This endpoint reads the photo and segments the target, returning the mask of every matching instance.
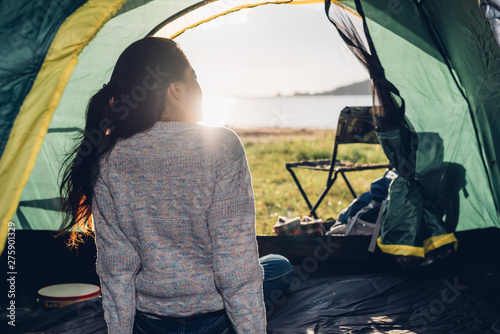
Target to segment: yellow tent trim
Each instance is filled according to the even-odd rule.
[[[377,243],[380,249],[385,253],[396,255],[410,256],[425,257],[424,247],[420,247],[405,245],[386,245],[382,244],[381,237],[377,238]]]
[[[377,242],[380,249],[385,253],[394,255],[411,256],[415,256],[424,258],[427,253],[435,249],[450,243],[454,243],[455,251],[459,243],[453,233],[443,234],[445,235],[433,236],[425,239],[423,243],[423,247],[412,246],[406,245],[386,245],[382,244],[381,237],[378,237]]]
[[[180,35],[186,31],[195,27],[199,25],[210,21],[216,18],[238,11],[242,9],[251,8],[263,5],[274,4],[286,4],[299,5],[320,3],[324,3],[324,0],[285,0],[281,1],[268,1],[260,3],[248,4],[234,7],[225,11],[211,16],[207,18],[192,24],[171,35],[169,38],[172,39]],[[343,1],[341,0],[335,0],[331,2]],[[160,29],[158,32],[162,30]]]
[[[426,252],[426,253],[433,250],[438,248],[447,244],[454,243],[454,247],[456,251],[458,246],[458,242],[454,234],[453,233],[449,233],[444,235],[436,236],[424,240],[424,248]]]
[[[296,0],[289,4],[298,5],[307,4],[324,3],[324,0]],[[339,1],[337,0],[336,0],[332,2]]]
[[[27,182],[34,167],[55,110],[60,100],[65,87],[71,76],[78,61],[78,56],[86,45],[95,37],[98,32],[118,11],[127,0],[89,0],[64,21],[55,36],[40,70],[29,93],[26,97],[14,123],[0,163],[0,183],[5,187],[0,196],[0,246],[0,254],[2,253],[5,245],[8,231],[7,227],[17,208],[23,189]],[[23,168],[9,168],[12,166],[26,166]]]
[[[337,5],[348,12],[360,18],[362,17],[353,9],[341,3],[342,0],[336,0],[339,1],[335,4]]]
[[[249,8],[251,8],[263,5],[272,4],[284,4],[289,3],[294,0],[285,0],[281,1],[269,1],[256,4],[249,4],[238,6],[232,8],[214,15],[190,25],[175,33],[168,38],[172,39],[180,35],[184,32],[197,26],[210,21],[218,17],[226,15],[230,13],[238,11],[242,9]]]

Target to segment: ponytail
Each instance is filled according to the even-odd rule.
[[[164,38],[147,37],[132,44],[121,54],[116,64],[109,83],[105,85],[91,98],[87,108],[85,129],[77,139],[78,144],[66,157],[61,168],[63,172],[59,191],[62,199],[62,208],[65,227],[59,230],[58,236],[70,232],[68,247],[77,246],[82,239],[82,235],[93,235],[92,203],[94,196],[93,186],[100,174],[99,165],[100,159],[112,150],[119,138],[128,138],[153,126],[159,119],[165,108],[165,98],[166,87],[175,80],[185,80],[184,72],[190,66],[184,53],[174,41]]]
[[[85,235],[91,235],[93,230],[93,224],[91,206],[94,195],[92,186],[99,175],[99,158],[109,151],[116,142],[117,138],[112,130],[112,122],[108,116],[113,96],[113,84],[107,84],[92,97],[87,108],[85,129],[78,139],[79,144],[67,156],[62,165],[64,171],[60,188],[60,195],[63,200],[62,205],[63,217],[66,227],[59,231],[58,236],[66,232],[70,232],[68,246],[72,247],[83,241],[81,232]]]

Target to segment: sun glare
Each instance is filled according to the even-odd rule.
[[[228,114],[231,108],[235,102],[235,98],[224,96],[212,96],[208,95],[203,97],[202,111],[203,113],[203,120],[198,123],[208,126],[223,126],[227,124]]]

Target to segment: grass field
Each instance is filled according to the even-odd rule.
[[[326,159],[331,158],[334,139],[334,130],[286,129],[233,129],[240,137],[245,147],[248,161],[251,172],[256,203],[257,217],[256,227],[258,234],[272,234],[272,226],[277,220],[278,215],[290,217],[301,216],[309,211],[291,176],[285,168],[285,163],[289,162],[314,159]],[[324,220],[330,217],[336,218],[341,210],[350,204],[353,198],[343,179],[339,178],[317,211],[318,216]],[[337,159],[342,160],[348,160],[360,163],[386,163],[387,159],[379,145],[352,144],[340,146]],[[328,173],[326,172],[296,169],[296,174],[313,204],[325,186]],[[373,170],[347,174],[348,178],[358,195],[368,190],[372,181],[383,175],[384,170]]]

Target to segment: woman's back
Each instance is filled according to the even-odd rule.
[[[189,122],[157,122],[151,129],[127,139],[120,140],[101,164],[101,177],[95,184],[94,214],[98,254],[97,267],[104,288],[107,277],[116,283],[109,287],[114,302],[103,300],[105,309],[116,316],[114,323],[130,328],[131,324],[125,324],[119,319],[129,319],[135,308],[141,312],[166,316],[187,316],[226,308],[236,329],[243,333],[253,333],[263,326],[262,277],[262,268],[259,264],[255,236],[255,211],[250,176],[244,150],[239,139],[233,131],[225,128],[212,128]],[[120,287],[115,286],[117,281],[121,283]]]

